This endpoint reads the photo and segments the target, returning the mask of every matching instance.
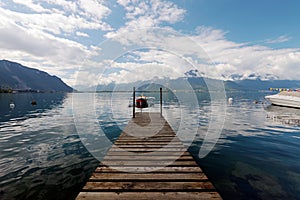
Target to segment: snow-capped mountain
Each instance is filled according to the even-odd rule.
[[[253,73],[238,74],[222,75],[222,79],[228,81],[233,81],[250,80],[261,80],[265,81],[272,80],[279,80],[279,77],[273,74],[259,74],[255,72],[251,72]]]
[[[184,73],[185,77],[204,77],[205,75],[205,73],[204,72],[200,72],[200,71],[196,69],[191,69],[193,70],[190,70]]]

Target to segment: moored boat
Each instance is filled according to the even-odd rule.
[[[273,105],[284,106],[289,107],[300,108],[300,92],[296,91],[283,91],[279,93],[278,94],[265,96],[265,100],[266,99],[272,103]]]
[[[136,97],[136,101],[135,101],[136,103],[138,99],[140,99],[140,97],[144,98],[147,102],[148,106],[149,107],[153,107],[155,104],[155,97],[151,97],[140,96],[138,97]],[[133,104],[133,97],[131,97],[130,96],[129,101],[128,107],[132,107],[134,106],[138,107],[137,104],[138,103]],[[139,100],[139,101],[143,101],[144,100]]]
[[[144,108],[147,108],[148,106],[148,104],[146,96],[140,95],[142,96],[139,96],[136,100],[136,107],[138,108],[142,108],[140,109]]]

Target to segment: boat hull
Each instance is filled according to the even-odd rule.
[[[136,100],[136,107],[139,108],[147,108],[148,107],[148,103],[146,99],[142,98],[140,98]]]
[[[265,99],[266,99],[272,103],[274,105],[283,106],[287,107],[300,108],[300,97],[296,96],[288,95],[275,94],[277,95],[270,95],[265,97]]]

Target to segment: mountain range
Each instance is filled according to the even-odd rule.
[[[55,92],[59,91],[72,92],[72,88],[66,84],[59,78],[42,71],[24,66],[18,63],[6,60],[0,60],[0,92],[5,90],[28,91]],[[121,91],[131,91],[134,86],[139,90],[158,90],[162,85],[172,89],[181,90],[187,90],[192,89],[200,91],[204,91],[208,90],[207,84],[209,85],[209,89],[215,90],[219,90],[220,84],[222,81],[214,79],[204,78],[204,74],[196,70],[190,70],[183,75],[185,76],[173,80],[171,79],[161,79],[153,81],[149,80],[130,83],[117,84],[113,82],[107,85],[100,85],[92,87],[74,87],[80,91],[112,91],[116,90]],[[239,91],[243,90],[250,91],[269,90],[269,88],[289,88],[293,89],[300,88],[300,80],[279,80],[276,76],[269,74],[263,77],[253,73],[247,76],[235,74],[226,77],[231,80],[223,81],[225,89],[228,91]]]
[[[235,81],[226,81],[224,82],[226,90],[257,90],[255,91],[264,90],[268,90],[271,88],[280,88],[295,89],[300,88],[300,81],[298,80],[262,80],[259,78],[251,80],[252,79],[247,79]]]
[[[13,90],[16,91],[29,91],[52,92],[72,92],[73,90],[71,87],[64,83],[61,79],[56,76],[49,75],[48,73],[35,69],[24,66],[18,63],[6,60],[0,60],[0,90],[3,91]]]
[[[222,85],[219,84],[223,82],[219,80],[195,76],[191,77],[183,77],[172,80],[166,79],[162,79],[153,81],[149,80],[130,83],[117,84],[113,82],[107,85],[100,85],[92,87],[86,88],[81,88],[81,91],[131,91],[134,86],[137,90],[144,91],[154,91],[158,90],[161,86],[166,89],[166,87],[178,90],[189,90],[191,89],[199,91],[207,91],[209,84],[209,89],[217,91],[221,89]],[[233,81],[231,80],[223,81],[224,87],[226,91],[263,91],[268,90],[271,88],[282,88],[295,89],[300,88],[300,80],[261,80],[258,76],[257,78],[238,80]]]
[[[223,82],[226,91],[261,91],[268,90],[271,88],[280,88],[295,89],[300,88],[300,80],[279,80],[279,77],[275,75],[269,74],[264,75],[264,76],[253,73],[247,75],[245,74],[233,74],[229,76],[222,76],[228,80],[223,81],[209,78],[205,78],[205,74],[197,70],[191,70],[184,73],[184,77],[177,78],[172,80],[167,78],[161,79],[141,81],[130,83],[125,83],[117,84],[113,82],[107,85],[100,85],[88,88],[81,88],[81,90],[86,91],[129,91],[135,86],[137,90],[146,91],[150,91],[159,90],[159,86],[165,86],[178,90],[187,90],[191,89],[201,91],[207,91],[208,89],[217,91],[221,89],[222,85],[221,82]]]

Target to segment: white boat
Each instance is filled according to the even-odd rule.
[[[278,93],[279,94],[265,96],[265,100],[266,99],[272,103],[273,105],[284,106],[289,107],[300,108],[300,92],[294,91],[285,91]]]

